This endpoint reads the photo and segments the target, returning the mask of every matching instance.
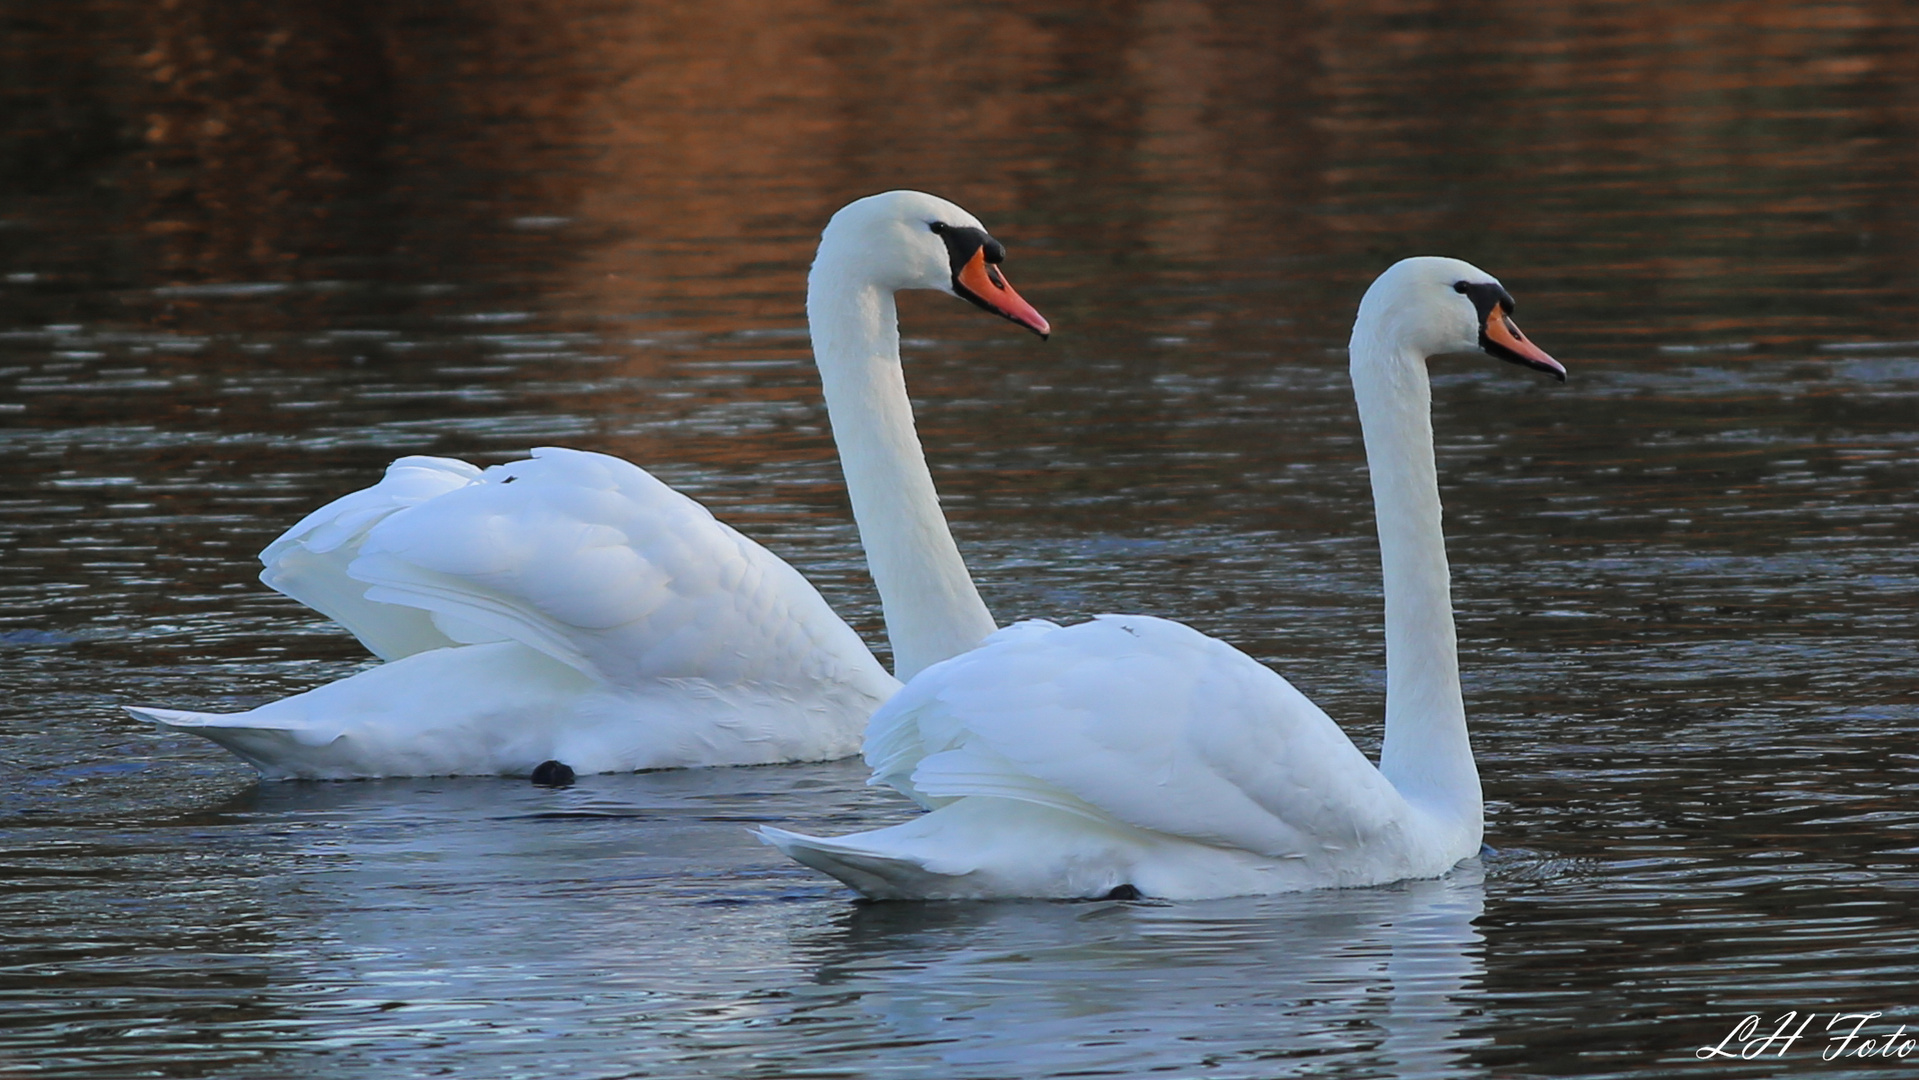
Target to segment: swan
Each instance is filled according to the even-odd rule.
[[[1459,260],[1422,256],[1397,263],[1376,279],[1361,301],[1349,353],[1374,498],[1383,567],[1388,681],[1384,745],[1376,769],[1327,715],[1280,676],[1231,646],[1174,621],[1138,615],[1105,615],[1070,627],[1037,620],[1018,623],[911,679],[869,722],[864,751],[875,783],[894,787],[931,811],[899,825],[831,839],[763,826],[764,842],[872,898],[1212,898],[1437,877],[1480,849],[1484,810],[1462,702],[1431,427],[1429,356],[1473,349],[1565,379],[1565,368],[1523,336],[1511,319],[1512,298],[1494,277]]]
[[[271,778],[347,778],[459,774],[528,775],[550,760],[586,772],[835,759],[855,753],[866,718],[901,686],[797,570],[635,465],[608,455],[549,447],[486,470],[454,459],[414,456],[394,461],[378,484],[335,500],[301,520],[262,552],[262,582],[344,625],[384,664],[244,713],[219,714],[128,705],[135,718],[213,739]],[[937,288],[1047,337],[1049,323],[1013,290],[999,268],[1005,250],[969,212],[930,194],[896,190],[852,202],[827,224],[808,280],[807,315],[835,439],[901,679],[976,645],[996,629],[949,532],[916,434],[900,363],[895,290]]]

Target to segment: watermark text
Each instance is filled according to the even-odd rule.
[[[1818,1013],[1793,1010],[1769,1021],[1758,1014],[1749,1014],[1738,1021],[1717,1044],[1697,1047],[1693,1055],[1701,1060],[1783,1058],[1792,1053],[1807,1054],[1816,1050],[1821,1060],[1902,1059],[1919,1052],[1919,1035],[1908,1035],[1905,1023],[1892,1030],[1882,1011]]]

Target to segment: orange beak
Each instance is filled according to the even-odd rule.
[[[985,248],[980,248],[954,278],[961,295],[984,308],[1031,330],[1045,339],[1050,333],[1050,323],[1016,293],[996,266],[986,263]]]
[[[1566,370],[1563,365],[1530,341],[1503,310],[1496,308],[1487,315],[1483,332],[1486,339],[1504,351],[1502,357],[1553,375],[1562,382],[1566,380]]]

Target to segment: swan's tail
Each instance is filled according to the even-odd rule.
[[[758,838],[798,862],[836,878],[869,898],[882,899],[939,897],[950,890],[952,877],[931,871],[922,860],[908,855],[883,852],[870,846],[847,842],[858,837],[834,839],[811,836],[763,825],[756,833]]]
[[[209,739],[245,760],[269,779],[295,775],[284,763],[301,759],[318,747],[330,744],[338,735],[319,735],[308,725],[262,723],[248,714],[218,714],[148,707],[122,706],[133,718],[154,723],[162,732],[186,732]]]

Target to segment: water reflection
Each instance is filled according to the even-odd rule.
[[[1320,895],[1247,899],[1181,905],[1004,903],[870,904],[853,908],[831,931],[800,942],[823,955],[814,978],[821,990],[857,995],[857,1010],[878,1020],[883,1039],[937,1060],[880,1075],[1006,1075],[1103,1071],[1125,1075],[1206,1068],[1221,1075],[1262,1076],[1324,1056],[1399,1076],[1460,1075],[1478,1038],[1468,1030],[1472,1009],[1464,1000],[1483,972],[1483,939],[1472,925],[1485,906],[1483,873],[1473,865],[1445,880]]]
[[[1484,876],[1472,866],[1444,881],[1327,894],[1190,904],[854,904],[773,857],[746,834],[748,823],[836,804],[843,815],[900,814],[899,802],[858,792],[859,769],[842,764],[601,778],[565,792],[466,780],[260,786],[157,832],[67,853],[72,872],[103,884],[131,867],[185,856],[208,867],[201,885],[162,899],[115,888],[124,923],[206,925],[158,954],[125,949],[140,936],[121,929],[13,969],[28,986],[62,979],[68,998],[30,1011],[64,1018],[70,1041],[48,1061],[57,1069],[130,1066],[157,1052],[204,1069],[270,1066],[296,1077],[403,1057],[409,1076],[482,1055],[497,1067],[567,1071],[603,1060],[639,1070],[823,1069],[877,1076],[1042,1075],[1196,1069],[1247,1077],[1270,1075],[1276,1063],[1322,1058],[1406,1076],[1460,1075],[1475,1044],[1468,998],[1483,974]],[[131,979],[146,986],[145,1004],[124,1002],[112,990]],[[211,1023],[228,1034],[214,1041],[190,1033]]]
[[[900,186],[941,188],[1060,265],[1027,275],[1070,328],[1113,310],[1101,293],[1154,313],[1166,337],[1219,321],[1222,297],[1249,291],[1317,335],[1337,330],[1347,296],[1408,244],[1526,272],[1584,340],[1645,342],[1671,335],[1769,342],[1817,330],[1850,337],[1864,320],[1895,315],[1912,292],[1910,178],[1919,174],[1919,116],[1899,86],[1919,56],[1919,25],[1896,0],[1795,4],[1757,17],[1736,2],[1694,3],[1652,16],[1633,4],[1492,4],[1456,14],[1406,4],[1060,3],[956,9],[901,0],[879,14],[838,3],[609,6],[584,0],[392,6],[92,2],[50,6],[9,44],[13,88],[37,110],[10,128],[14,224],[34,238],[14,272],[35,276],[26,305],[46,323],[117,311],[97,290],[140,286],[347,280],[533,287],[545,305],[746,322],[797,308],[783,272],[804,258],[816,225],[850,193]],[[173,293],[161,305],[127,297],[156,320],[203,324],[216,295]],[[310,306],[289,295],[247,314],[284,327]],[[445,310],[445,296],[385,295],[388,310]],[[1640,285],[1630,311],[1604,298],[1623,280]],[[65,231],[80,214],[109,228]]]

